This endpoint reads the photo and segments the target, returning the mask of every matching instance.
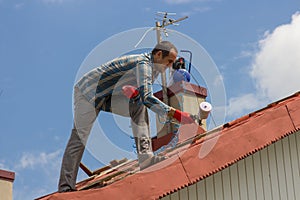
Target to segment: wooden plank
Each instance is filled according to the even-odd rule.
[[[133,160],[127,160],[127,161],[120,164],[114,167],[109,167],[107,170],[103,171],[98,175],[95,177],[99,177],[109,173],[127,164]]]
[[[128,161],[128,159],[126,158],[124,158],[120,160],[114,160],[110,161],[110,166],[114,167],[119,165]]]
[[[79,165],[82,170],[90,177],[94,174],[93,173],[86,165],[81,162],[80,161],[80,165]]]
[[[97,175],[103,172],[104,171],[105,171],[111,168],[111,166],[106,166],[101,168],[100,168],[94,171],[93,170],[93,175]]]
[[[105,177],[94,181],[88,184],[83,186],[84,187],[78,188],[79,192],[81,190],[91,189],[90,188],[97,186],[101,187],[105,185],[105,182],[113,178],[114,177],[118,176],[126,172],[123,171],[116,171],[116,172],[111,174],[111,175]]]
[[[99,175],[95,175],[94,178],[98,180],[96,180],[78,189],[79,190],[83,190],[88,189],[94,186],[98,186],[96,185],[103,186],[101,185],[106,183],[105,182],[111,179],[124,173],[132,174],[131,173],[133,172],[123,171],[118,171],[117,169],[125,165],[130,162],[131,162],[131,160],[127,160],[127,161],[120,164],[114,167],[110,168],[109,167],[106,171],[102,171]],[[104,176],[108,174],[111,173],[111,175],[106,176]],[[99,178],[102,177],[103,175],[103,178]],[[97,179],[98,178],[100,179]]]

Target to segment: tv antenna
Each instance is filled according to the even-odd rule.
[[[181,18],[177,19],[173,19],[167,16],[174,16],[177,14],[175,13],[161,12],[157,12],[156,14],[156,18],[154,19],[158,20],[156,22],[157,40],[158,44],[161,40],[161,32],[162,30],[166,37],[168,37],[168,35],[167,31],[166,26],[173,25],[177,26],[180,25],[176,22],[179,22],[188,18],[188,16],[185,16]]]
[[[145,31],[141,38],[134,47],[137,48],[137,47],[143,40],[150,31],[155,30],[156,30],[157,38],[157,43],[161,42],[162,38],[161,36],[161,32],[163,32],[166,37],[168,37],[168,33],[166,27],[170,25],[178,26],[180,21],[181,21],[188,18],[188,16],[185,16],[181,18],[177,19],[170,18],[167,16],[173,16],[177,14],[175,13],[161,12],[157,12],[156,14],[155,21],[156,19],[155,26],[156,27],[151,27],[151,28]]]

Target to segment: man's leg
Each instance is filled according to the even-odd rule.
[[[141,170],[146,168],[152,165],[165,159],[164,157],[154,156],[152,148],[152,142],[150,136],[149,121],[147,109],[141,102],[137,101],[133,102],[133,101],[129,103],[129,110],[130,112],[132,129],[135,140],[137,151],[139,163]]]
[[[74,95],[74,126],[72,130],[71,135],[65,150],[62,162],[59,182],[58,189],[59,192],[71,191],[76,189],[75,187],[77,175],[79,167],[88,137],[94,122],[96,119],[98,114],[95,110],[94,106],[90,103],[87,100],[75,86]]]
[[[104,111],[111,112],[119,115],[131,117],[131,122],[133,134],[135,140],[140,168],[143,169],[164,159],[164,157],[157,157],[153,155],[151,138],[150,137],[149,121],[147,109],[139,100],[135,101],[129,99],[123,95],[112,95],[114,96],[107,97],[103,103],[100,109]],[[129,109],[127,108],[129,104]]]

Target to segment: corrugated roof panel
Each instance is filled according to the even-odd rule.
[[[180,156],[186,170],[188,176],[191,180],[193,182],[200,180],[216,172],[221,170],[230,165],[265,147],[267,145],[278,140],[286,134],[295,130],[286,108],[283,106],[281,107],[273,108],[269,110],[265,110],[261,115],[257,115],[254,117],[248,118],[246,122],[244,121],[231,127],[225,129],[219,134],[209,140],[206,140],[201,144],[189,149],[186,153]],[[211,150],[206,156],[202,157],[200,153],[204,154],[205,149]]]

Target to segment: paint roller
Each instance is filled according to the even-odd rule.
[[[202,125],[202,120],[207,119],[212,109],[212,105],[210,103],[206,102],[202,102],[201,104],[200,102],[198,115],[192,115],[191,117],[196,120],[198,121],[199,119],[199,125]]]

